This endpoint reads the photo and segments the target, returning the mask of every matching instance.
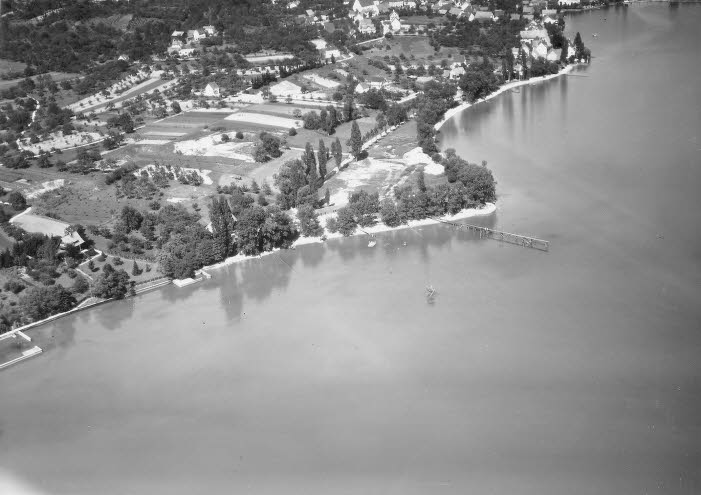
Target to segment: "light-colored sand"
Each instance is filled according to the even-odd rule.
[[[430,156],[423,152],[421,148],[417,147],[404,154],[403,158],[408,165],[417,165],[424,164],[424,173],[431,175],[441,175],[444,171],[444,167],[438,163],[434,162]]]
[[[65,185],[65,179],[54,179],[56,180],[46,181],[41,183],[41,187],[26,194],[27,199],[32,199],[36,198],[45,193],[59,188]]]
[[[299,129],[302,125],[302,121],[282,117],[246,112],[238,112],[240,113],[235,113],[225,118],[227,120],[257,124],[260,124],[279,127],[287,129],[294,127]]]
[[[342,188],[335,192],[330,199],[331,203],[338,207],[348,204],[348,195],[358,188],[369,184],[380,177],[386,178],[390,174],[399,172],[407,166],[399,161],[395,161],[372,158],[368,158],[360,162],[354,163],[349,167],[340,172],[336,177],[344,183]],[[381,182],[388,182],[386,179]]]
[[[335,88],[341,85],[339,82],[320,76],[316,74],[310,74],[302,76],[309,80],[323,87],[328,88]]]
[[[213,134],[199,139],[182,141],[175,144],[174,151],[190,156],[219,156],[249,162],[253,162],[254,160],[251,154],[243,151],[242,148],[250,147],[250,143],[246,142],[237,142],[234,137],[235,133],[228,133],[233,140],[225,143],[221,142],[222,133]]]
[[[147,139],[137,140],[132,139],[127,139],[125,142],[128,144],[143,145],[163,145],[172,142],[169,140]]]

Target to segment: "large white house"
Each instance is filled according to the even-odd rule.
[[[209,82],[205,87],[203,92],[203,96],[208,97],[219,97],[220,95],[220,89],[217,83],[215,82]]]

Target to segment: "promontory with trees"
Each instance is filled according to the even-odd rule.
[[[483,99],[507,83],[556,73],[574,61],[588,60],[591,55],[578,32],[572,43],[564,36],[564,16],[544,8],[529,15],[521,2],[475,2],[460,14],[436,1],[400,5],[376,14],[348,11],[358,6],[337,0],[275,2],[268,0],[137,0],[131,2],[78,0],[32,0],[21,2],[2,1],[0,57],[13,67],[0,75],[9,82],[0,90],[0,182],[0,332],[71,309],[86,301],[125,298],[156,279],[194,277],[198,270],[236,256],[243,258],[290,247],[301,237],[325,238],[352,235],[374,226],[375,231],[477,208],[496,200],[496,181],[485,163],[469,162],[450,149],[438,149],[436,126],[451,108]],[[31,206],[33,215],[62,222],[84,242],[64,244],[63,234],[28,232],[11,219]],[[343,175],[379,163],[388,168],[401,162],[402,172],[352,187],[342,188]],[[418,165],[401,159],[410,152],[421,158]]]

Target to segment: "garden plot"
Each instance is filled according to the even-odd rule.
[[[177,170],[181,172],[186,174],[195,173],[201,178],[204,185],[212,185],[213,183],[212,179],[208,176],[211,174],[211,170],[206,170],[191,168],[181,167],[177,167]],[[152,178],[153,173],[157,166],[154,164],[150,164],[134,172],[134,175],[138,177],[143,173],[147,173]],[[176,168],[172,168],[168,171],[175,173]],[[159,168],[163,168],[162,166],[158,166]]]
[[[297,128],[301,128],[301,121],[288,118],[245,112],[239,112],[228,116],[224,119],[226,120],[249,123],[284,128],[288,129],[293,127]]]
[[[247,142],[223,142],[222,139],[223,134],[217,133],[197,139],[183,141],[174,144],[174,152],[192,156],[219,156],[249,162],[254,162],[251,152],[251,143]]]
[[[63,135],[61,131],[58,131],[49,135],[49,138],[33,144],[22,144],[21,147],[24,150],[30,151],[35,154],[39,154],[42,151],[49,151],[54,148],[59,149],[65,149],[90,144],[103,138],[103,135],[97,132],[77,132],[67,135]]]

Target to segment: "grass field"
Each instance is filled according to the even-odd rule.
[[[49,72],[48,75],[50,75],[55,82],[59,82],[68,79],[74,79],[80,77],[80,74],[75,73],[53,72]],[[0,81],[0,91],[16,85],[25,78],[19,78],[10,80]],[[32,79],[35,79],[39,76],[32,76]]]
[[[0,59],[0,74],[5,74],[5,73],[22,71],[26,68],[26,63],[14,61],[6,59]]]

